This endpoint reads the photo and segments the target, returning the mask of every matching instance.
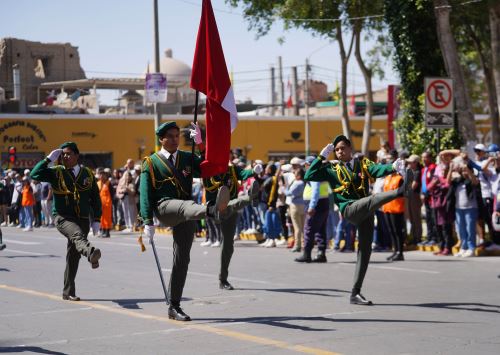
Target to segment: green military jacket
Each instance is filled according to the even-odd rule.
[[[145,225],[153,223],[153,212],[162,201],[172,199],[191,200],[192,171],[194,177],[200,177],[200,166],[202,159],[200,156],[194,155],[194,161],[193,172],[191,168],[192,160],[192,153],[184,151],[178,150],[175,165],[177,171],[180,179],[178,179],[159,153],[155,153],[143,159],[140,181],[140,186],[139,190],[140,198],[140,215]]]
[[[374,179],[395,173],[392,164],[376,164],[365,157],[361,161],[358,159],[354,159],[353,172],[348,169],[344,162],[323,164],[323,157],[317,157],[306,172],[304,180],[309,181],[328,181],[333,192],[335,202],[342,213],[348,204],[354,201],[369,195],[369,185]]]
[[[98,187],[93,173],[89,168],[81,166],[78,176],[75,179],[72,174],[62,165],[58,165],[53,167],[48,167],[49,159],[45,159],[36,164],[30,175],[33,179],[50,183],[53,190],[53,203],[52,214],[83,219],[87,219],[91,217],[96,221],[100,220],[102,212],[101,202]]]
[[[218,189],[223,185],[227,186],[230,191],[230,199],[234,199],[238,197],[238,191],[239,185],[238,181],[244,181],[253,176],[253,169],[243,169],[236,166],[230,165],[225,173],[223,174],[208,178],[203,178],[203,184],[205,188],[206,194],[206,201],[209,202],[215,201],[217,194]]]

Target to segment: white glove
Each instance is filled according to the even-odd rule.
[[[330,143],[324,147],[320,153],[320,154],[323,158],[327,159],[329,156],[334,150],[334,145],[331,143]]]
[[[260,174],[263,170],[263,168],[261,164],[256,164],[253,169],[253,172],[256,174]]]
[[[59,157],[62,153],[62,149],[56,149],[49,153],[50,154],[46,157],[52,162],[55,162]]]
[[[92,222],[91,227],[92,231],[94,236],[97,236],[100,228],[100,222]]]
[[[155,232],[155,226],[153,225],[145,225],[144,228],[144,232],[145,236],[146,236],[151,240],[153,239]]]
[[[203,142],[202,138],[201,131],[198,125],[194,123],[191,123],[191,125],[193,128],[194,129],[190,129],[190,137],[194,139],[194,140],[197,145],[202,143]]]
[[[406,168],[405,167],[405,161],[402,159],[398,158],[392,165],[394,170],[395,171],[399,174],[403,176],[404,176]]]

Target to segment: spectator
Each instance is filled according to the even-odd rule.
[[[124,213],[126,228],[128,228],[124,231],[132,232],[134,231],[134,227],[137,216],[137,211],[135,197],[136,193],[134,181],[131,172],[127,170],[123,174],[118,185],[117,192],[118,196],[121,200]]]
[[[104,170],[100,175],[97,184],[99,191],[102,209],[102,213],[100,221],[100,226],[101,232],[99,236],[103,238],[110,238],[110,231],[113,227],[112,216],[112,195],[113,195],[111,183],[109,179],[109,171]]]
[[[8,179],[8,177],[0,181],[0,217],[2,221],[0,226],[7,226],[8,224],[8,204],[10,200],[8,185],[9,184]]]
[[[407,206],[408,215],[411,225],[410,233],[411,237],[411,243],[415,245],[420,244],[422,237],[422,219],[421,212],[422,202],[420,198],[421,188],[421,172],[422,168],[420,164],[420,159],[418,155],[412,155],[406,160],[409,165],[409,167],[413,172],[414,176],[414,180],[411,187],[411,192],[406,202]]]
[[[440,249],[435,255],[440,255],[447,256],[452,254],[451,250],[454,242],[452,233],[453,225],[455,218],[455,206],[453,202],[455,199],[451,197],[450,185],[448,181],[448,174],[450,167],[450,163],[453,153],[448,151],[444,151],[439,154],[439,163],[431,180],[428,185],[428,190],[431,197],[430,203],[436,223],[436,231]]]
[[[448,182],[451,184],[455,199],[456,227],[461,243],[460,252],[455,256],[469,257],[474,256],[476,244],[476,225],[478,213],[477,194],[477,188],[479,181],[469,168],[462,157],[455,157],[448,172]]]
[[[482,144],[478,144],[473,148],[476,155],[477,173],[479,180],[481,192],[481,198],[477,200],[479,202],[478,206],[479,210],[477,228],[478,226],[478,234],[481,245],[486,240],[485,235],[486,233],[485,226],[488,226],[488,231],[492,237],[493,231],[492,221],[491,217],[493,212],[493,196],[490,178],[491,174],[487,174],[484,170],[488,160],[488,149]]]
[[[21,214],[22,206],[22,188],[23,186],[21,180],[20,174],[15,174],[13,181],[13,190],[11,202],[10,216],[11,226],[17,226],[17,228],[23,228],[24,222],[22,219],[22,212]]]
[[[492,251],[496,250],[500,250],[500,156],[497,152],[493,152],[493,156],[488,159],[483,169],[483,173],[488,177],[491,183],[492,191],[494,198],[493,204],[492,221],[493,228],[492,233],[492,243],[488,245],[485,245],[485,250]]]
[[[386,258],[389,261],[404,261],[404,256],[403,251],[405,238],[404,231],[404,225],[405,221],[404,217],[405,205],[404,197],[399,197],[387,203],[382,207],[389,231],[393,247],[393,254]],[[384,186],[384,191],[388,191],[397,190],[403,183],[402,176],[396,173],[394,173],[385,177]],[[398,157],[398,153],[396,150],[392,150],[387,163],[393,163]]]
[[[279,173],[275,164],[270,161],[266,167],[266,178],[262,185],[261,206],[264,202],[267,209],[264,215],[264,234],[266,238],[266,242],[262,244],[265,247],[276,247],[275,239],[281,234],[282,230],[281,222],[279,212],[277,211],[278,189]]]
[[[35,228],[39,228],[41,226],[42,222],[42,213],[41,202],[42,198],[41,189],[41,184],[40,182],[36,180],[32,180],[31,185],[33,192],[34,197],[35,199],[35,203],[33,207],[34,222],[34,226]]]
[[[110,180],[112,189],[115,192],[113,196],[113,224],[120,229],[125,225],[123,209],[120,198],[118,197],[117,190],[119,182],[122,176],[120,170],[114,169]]]
[[[286,190],[285,193],[290,199],[290,215],[292,220],[294,235],[294,245],[293,252],[300,252],[303,244],[303,236],[305,217],[305,210],[306,206],[303,197],[303,193],[305,185],[304,180],[304,175],[305,173],[303,169],[299,169],[295,171],[295,179]]]
[[[41,204],[43,216],[43,225],[46,227],[53,227],[54,225],[52,214],[52,203],[53,191],[50,183],[46,182],[41,182]]]
[[[22,220],[22,227],[26,227],[22,230],[27,231],[33,231],[33,207],[35,204],[35,200],[32,187],[31,186],[30,181],[28,177],[24,176],[22,179],[21,206],[21,213],[23,217]]]
[[[431,205],[431,197],[427,187],[431,180],[434,174],[436,166],[432,160],[432,156],[430,152],[424,152],[422,155],[423,166],[421,176],[421,189],[422,197],[425,208],[425,217],[427,229],[427,236],[426,241],[424,245],[432,246],[436,244],[436,228],[435,217],[432,210]]]

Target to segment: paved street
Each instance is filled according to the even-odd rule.
[[[374,307],[350,306],[348,299],[354,268],[355,254],[328,253],[328,264],[299,264],[292,262],[295,255],[283,248],[263,249],[254,242],[237,242],[229,279],[238,289],[233,291],[218,290],[218,272],[219,248],[202,248],[196,240],[191,255],[191,263],[182,306],[194,320],[188,324],[169,320],[151,248],[142,254],[136,240],[138,234],[116,233],[108,240],[90,238],[102,249],[103,257],[100,269],[92,270],[85,259],[81,260],[77,283],[77,294],[82,298],[81,302],[62,301],[61,294],[66,241],[53,229],[40,229],[30,233],[13,228],[2,228],[7,249],[0,253],[0,352],[11,353],[76,354],[216,354],[224,353],[257,354],[305,353],[386,354],[495,354],[500,347],[500,258],[471,258],[435,257],[431,254],[416,251],[406,253],[407,262],[385,263],[385,253],[374,253],[362,293],[376,303]],[[159,235],[157,241],[165,276],[169,276],[172,249],[170,236]]]

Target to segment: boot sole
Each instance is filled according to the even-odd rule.
[[[222,186],[219,190],[216,199],[215,205],[218,212],[222,212],[227,208],[230,198],[230,194],[229,190],[226,186]]]

